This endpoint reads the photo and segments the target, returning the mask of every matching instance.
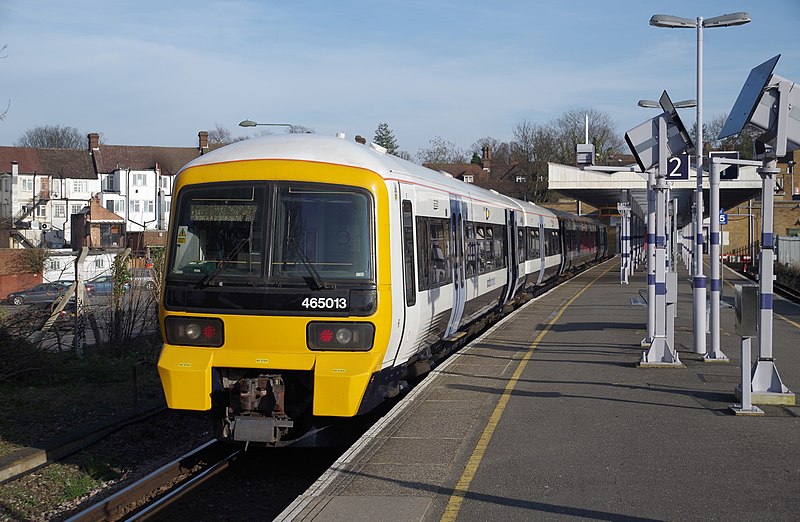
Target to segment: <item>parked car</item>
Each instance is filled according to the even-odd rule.
[[[131,278],[132,286],[144,288],[149,291],[153,290],[155,287],[155,281],[152,270],[147,268],[133,268],[131,272]]]
[[[42,283],[28,289],[10,293],[7,298],[8,303],[19,306],[19,305],[31,303],[51,303],[62,296],[68,289],[68,287],[58,283]]]
[[[65,289],[69,289],[75,281],[73,280],[57,280],[52,283],[63,285]],[[90,296],[94,295],[95,289],[91,281],[89,281],[84,283],[85,288],[88,295]]]
[[[112,275],[102,275],[91,280],[86,284],[93,287],[92,295],[110,295],[113,293],[114,281]],[[130,287],[130,283],[125,283],[123,292],[127,292]]]

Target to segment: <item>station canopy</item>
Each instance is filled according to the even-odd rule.
[[[626,167],[614,172],[603,172],[581,169],[577,167],[552,163],[548,163],[549,189],[600,209],[612,209],[616,213],[617,203],[626,201],[625,190],[629,191],[634,213],[646,219],[647,199],[647,173],[634,172]],[[728,210],[761,194],[762,179],[756,171],[756,167],[743,167],[739,167],[739,178],[735,180],[722,180],[720,184],[720,209]],[[678,227],[681,228],[692,223],[693,214],[694,194],[697,182],[695,169],[690,169],[688,180],[670,181],[671,185],[670,198],[678,200]],[[708,171],[704,171],[704,210],[706,219],[710,205]]]

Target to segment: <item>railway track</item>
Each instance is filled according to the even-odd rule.
[[[227,468],[233,460],[243,453],[242,448],[212,440],[165,465],[134,483],[67,519],[71,522],[85,522],[115,520],[147,520]]]

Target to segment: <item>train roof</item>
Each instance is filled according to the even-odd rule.
[[[370,170],[387,180],[406,182],[488,200],[500,206],[553,217],[555,213],[551,210],[538,206],[533,203],[517,200],[454,178],[450,174],[432,170],[389,154],[381,147],[373,144],[364,145],[337,137],[332,137],[315,134],[286,134],[253,138],[233,143],[210,152],[191,161],[181,171],[198,166],[232,162],[271,159],[306,161],[350,166]]]

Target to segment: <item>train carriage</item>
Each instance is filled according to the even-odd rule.
[[[188,163],[176,177],[160,317],[164,341],[158,367],[170,408],[213,411],[220,439],[273,444],[302,433],[317,416],[349,417],[366,412],[401,389],[404,379],[426,369],[450,346],[491,314],[497,314],[528,287],[544,283],[568,265],[555,213],[460,181],[387,154],[383,149],[315,135],[290,135],[249,140],[224,147]]]

